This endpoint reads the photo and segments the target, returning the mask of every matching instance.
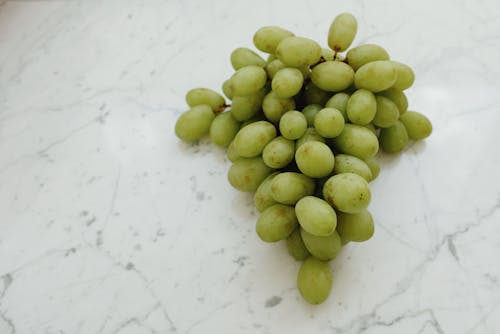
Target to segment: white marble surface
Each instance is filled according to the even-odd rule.
[[[500,61],[500,7],[498,0],[346,1],[30,1],[8,2],[0,7],[0,333],[72,334],[215,333],[421,333],[500,333]],[[270,24],[282,25],[301,35],[324,41],[331,18],[343,11],[352,11],[359,19],[359,34],[355,43],[370,41],[384,45],[395,58],[411,64],[417,72],[417,82],[409,92],[411,108],[427,113],[434,123],[434,134],[424,143],[413,145],[402,157],[381,157],[383,172],[372,185],[373,199],[370,208],[378,224],[374,238],[363,244],[349,245],[332,264],[335,278],[333,294],[322,306],[310,306],[301,299],[294,285],[299,265],[286,254],[284,244],[263,244],[254,233],[255,214],[250,196],[234,191],[226,181],[227,162],[222,151],[204,143],[194,147],[179,142],[172,133],[175,120],[185,108],[184,95],[188,89],[199,85],[217,89],[230,71],[228,56],[233,47],[250,46],[252,34],[260,26]]]

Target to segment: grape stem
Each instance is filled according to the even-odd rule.
[[[311,69],[316,66],[324,62],[326,62],[326,59],[322,56],[321,56],[317,63],[314,64],[310,66]]]
[[[216,113],[216,115],[223,112],[226,108],[231,107],[231,105],[229,104],[224,104],[222,105],[218,108],[214,110],[213,111],[215,115]]]

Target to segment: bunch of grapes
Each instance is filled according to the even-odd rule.
[[[176,136],[185,141],[194,142],[208,134],[214,144],[227,148],[227,155],[232,164],[228,173],[228,180],[233,187],[244,192],[254,192],[255,207],[260,213],[256,226],[257,235],[265,242],[286,241],[289,254],[294,258],[303,262],[298,274],[297,283],[300,293],[308,303],[318,304],[326,300],[331,291],[332,275],[328,262],[336,257],[342,246],[350,242],[361,242],[370,239],[374,232],[373,218],[367,209],[371,198],[369,183],[379,175],[379,166],[375,158],[380,146],[387,153],[401,152],[411,140],[420,140],[432,134],[432,126],[429,120],[419,112],[407,111],[408,101],[403,91],[414,83],[414,72],[408,65],[391,60],[385,48],[374,44],[359,45],[344,53],[350,46],[357,31],[357,21],[350,13],[342,13],[335,18],[328,32],[328,48],[323,48],[313,40],[297,36],[281,27],[267,26],[256,31],[252,41],[257,49],[268,54],[267,60],[248,48],[237,48],[230,56],[235,73],[221,85],[225,96],[232,101],[230,106],[220,94],[205,88],[195,88],[187,93],[186,100],[191,109],[179,117],[175,127]]]

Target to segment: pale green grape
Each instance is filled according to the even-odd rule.
[[[353,173],[343,173],[332,176],[324,185],[323,190],[323,195],[326,200],[338,210],[345,213],[357,213],[367,208],[371,199],[371,193],[367,181],[362,177]]]
[[[336,214],[332,207],[324,200],[313,196],[305,196],[296,203],[295,209],[296,215],[301,226],[307,232],[316,236],[328,236],[334,233],[337,223],[337,219]]]
[[[303,113],[306,119],[308,127],[309,126],[310,127],[314,126],[314,119],[319,110],[323,109],[324,108],[320,105],[318,104],[312,104],[308,105],[302,109],[302,113]]]
[[[175,125],[175,133],[177,137],[184,141],[190,142],[198,140],[205,135],[208,134],[211,124],[215,117],[211,107],[208,105],[198,105],[193,107],[189,110],[183,113],[178,119]]]
[[[267,75],[264,69],[261,67],[253,65],[249,65],[241,68],[234,73],[231,78],[232,91],[235,96],[245,96],[253,94],[257,92],[262,89],[265,85],[267,80]]]
[[[240,125],[238,121],[234,119],[230,112],[225,112],[218,115],[213,121],[210,127],[209,133],[211,141],[216,145],[226,147],[230,144],[236,135],[240,128]]]
[[[272,197],[271,192],[271,183],[274,177],[280,173],[276,172],[266,177],[266,178],[258,187],[254,195],[254,204],[257,210],[260,212],[277,203]]]
[[[335,174],[348,173],[353,173],[358,175],[364,178],[368,182],[372,181],[373,176],[370,167],[362,160],[356,157],[348,155],[343,154],[339,154],[335,156],[335,161],[334,172]]]
[[[339,234],[335,230],[328,236],[317,236],[312,234],[301,228],[301,236],[304,243],[308,251],[315,257],[321,260],[327,261],[335,259],[341,248],[341,240]]]
[[[354,80],[354,72],[350,66],[340,61],[326,61],[313,67],[311,73],[311,80],[316,86],[325,91],[336,92],[344,90],[352,84]]]
[[[325,106],[327,108],[334,108],[340,111],[345,120],[348,120],[347,113],[347,104],[350,97],[350,95],[346,93],[342,92],[334,94],[326,103]]]
[[[318,62],[321,56],[321,47],[314,41],[310,39],[302,37],[296,37],[294,36],[283,39],[276,48],[276,55],[282,62],[288,66],[293,67],[309,66]]]
[[[403,115],[407,110],[408,106],[408,101],[406,95],[402,91],[395,88],[390,88],[390,89],[377,93],[377,95],[385,97],[389,99],[396,104],[399,110],[399,115]]]
[[[277,123],[285,112],[295,109],[295,102],[293,98],[279,98],[275,92],[269,92],[265,97],[262,104],[262,108],[265,115],[268,120],[272,122]]]
[[[234,145],[237,153],[242,157],[248,158],[257,156],[261,154],[264,148],[272,139],[276,137],[276,129],[273,124],[266,121],[258,121],[242,127],[234,139]]]
[[[209,105],[213,110],[217,110],[225,104],[225,100],[221,95],[214,91],[210,89],[206,88],[194,88],[189,91],[186,95],[186,101],[189,106],[192,107],[200,105]]]
[[[390,153],[398,153],[404,149],[409,140],[407,131],[404,125],[401,121],[397,121],[395,125],[387,128],[381,129],[379,140],[380,141],[380,145],[385,152]]]
[[[375,134],[365,127],[352,124],[345,124],[344,129],[340,135],[333,139],[334,147],[341,152],[347,154],[352,155],[364,160],[374,156],[378,152],[379,146],[378,140]]]
[[[377,178],[380,172],[380,167],[375,157],[372,157],[367,159],[366,158],[365,162],[371,170],[372,178],[371,180],[373,180]]]
[[[328,36],[328,44],[333,51],[340,52],[345,51],[351,44],[357,32],[357,23],[356,19],[352,14],[348,13],[342,13],[335,17],[329,29]]]
[[[314,126],[317,132],[322,136],[326,138],[334,138],[340,135],[344,128],[345,123],[344,118],[339,110],[332,108],[324,108],[317,113],[314,120]]]
[[[274,26],[266,26],[261,28],[254,34],[253,39],[254,44],[258,50],[268,53],[274,54],[279,43],[284,39],[295,35],[291,32],[282,28]]]
[[[304,174],[310,177],[317,178],[328,176],[333,170],[335,161],[333,153],[327,145],[321,142],[315,141],[308,141],[297,148],[295,155],[295,160],[300,171]]]
[[[311,255],[305,246],[300,233],[300,228],[296,228],[288,237],[286,240],[287,249],[289,254],[295,259],[299,261],[302,261],[306,259]]]
[[[222,86],[222,90],[224,94],[228,99],[232,100],[233,96],[234,96],[233,91],[232,84],[230,79],[229,79],[225,81],[224,82]]]
[[[354,78],[355,86],[359,89],[366,89],[373,92],[379,92],[388,89],[393,86],[397,78],[397,74],[394,66],[391,61],[374,61],[361,66],[356,72]]]
[[[332,49],[326,48],[322,48],[321,51],[321,57],[323,57],[323,59],[329,61],[333,61],[335,56],[334,51]]]
[[[265,178],[272,172],[272,169],[267,166],[259,156],[255,158],[240,158],[233,163],[228,172],[228,180],[233,187],[241,191],[248,192],[254,192]]]
[[[261,109],[261,106],[266,93],[265,89],[261,89],[255,93],[247,96],[234,96],[232,100],[231,107],[231,112],[234,118],[239,121],[245,121],[250,119],[256,115]]]
[[[376,96],[376,113],[373,119],[372,123],[376,126],[382,128],[386,128],[394,125],[398,121],[399,115],[399,110],[396,104],[389,99],[382,96]]]
[[[285,64],[278,59],[276,59],[266,65],[266,70],[267,74],[270,79],[273,79],[277,72],[283,69],[287,68]]]
[[[234,139],[229,145],[227,149],[226,154],[229,160],[234,163],[236,161],[241,158],[237,153],[234,147]]]
[[[349,65],[356,71],[362,66],[373,61],[386,60],[390,59],[389,55],[385,49],[377,45],[373,44],[364,44],[351,49],[347,53],[346,57]]]
[[[350,121],[355,124],[364,125],[368,124],[372,121],[375,116],[377,109],[377,105],[375,97],[373,93],[367,90],[363,89],[359,89],[351,95],[348,101],[347,106],[347,115]]]
[[[315,187],[314,181],[310,178],[300,173],[289,172],[279,173],[272,181],[271,186],[271,192],[273,199],[282,204],[293,205],[300,199],[305,196],[312,195]]]
[[[315,141],[323,143],[325,142],[325,139],[317,133],[317,131],[313,128],[308,128],[303,136],[296,141],[296,149],[297,151],[299,147],[305,143],[312,141]]]
[[[425,138],[429,136],[432,132],[432,125],[430,121],[427,117],[420,113],[413,111],[409,111],[401,116],[400,120],[404,125],[407,131],[409,138],[415,140],[420,140]]]
[[[312,104],[316,104],[323,105],[327,102],[330,97],[329,93],[322,90],[316,86],[311,82],[310,81],[307,85],[306,83],[302,98],[305,105]]]
[[[275,138],[267,144],[262,153],[263,161],[270,167],[276,169],[280,169],[285,167],[293,160],[295,151],[295,144],[293,140],[287,139],[281,136]]]
[[[307,128],[307,121],[304,115],[300,111],[292,110],[285,113],[281,118],[279,122],[279,129],[283,137],[288,139],[293,140],[297,139],[303,136]]]
[[[298,222],[293,207],[281,204],[274,204],[263,211],[260,215],[256,224],[256,231],[261,240],[268,242],[276,242],[287,238],[298,226]]]
[[[314,257],[310,257],[305,260],[300,269],[297,280],[297,286],[303,298],[310,304],[319,304],[325,301],[329,295],[332,287],[333,279],[331,271],[327,262],[322,261]]]
[[[252,50],[247,48],[237,48],[232,52],[230,57],[231,63],[234,69],[237,70],[243,67],[251,65],[255,65],[261,67],[266,67],[266,61],[256,53]]]
[[[369,239],[373,236],[374,232],[374,224],[373,219],[369,211],[365,209],[360,212],[355,214],[351,214],[341,213],[338,216],[338,221],[337,230],[342,240],[348,241],[361,242],[365,241]]]
[[[415,79],[415,75],[412,69],[407,65],[396,61],[392,61],[392,63],[395,69],[397,74],[397,78],[395,83],[394,83],[393,87],[400,90],[404,90],[412,86]]]
[[[293,68],[284,68],[276,72],[272,80],[272,89],[278,97],[283,98],[287,98],[292,97],[299,93],[302,87],[303,81],[303,76],[300,70]]]

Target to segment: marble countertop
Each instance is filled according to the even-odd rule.
[[[8,1],[0,7],[0,334],[295,333],[399,333],[500,333],[500,7],[497,0],[347,1],[124,1]],[[383,45],[393,57],[413,66],[418,78],[408,93],[411,108],[425,113],[434,123],[434,133],[426,142],[412,145],[404,154],[394,157],[381,156],[382,173],[372,185],[371,210],[376,221],[376,235],[367,243],[348,245],[333,263],[334,285],[330,298],[319,307],[305,304],[295,287],[299,264],[289,257],[283,244],[263,244],[254,233],[256,215],[250,195],[237,192],[226,182],[227,163],[223,151],[204,142],[193,146],[178,142],[173,132],[175,120],[186,107],[183,94],[189,89],[200,85],[217,89],[230,73],[229,53],[238,46],[251,46],[252,33],[262,25],[276,24],[325,43],[327,30],[334,15],[347,10],[359,17],[359,31],[355,43],[371,42]]]

